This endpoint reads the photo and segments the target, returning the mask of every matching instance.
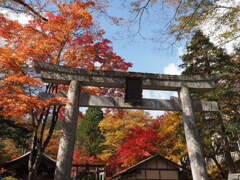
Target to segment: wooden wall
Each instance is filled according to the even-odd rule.
[[[178,169],[170,165],[166,162],[162,160],[157,158],[158,159],[152,159],[146,162],[141,165],[135,170],[131,173],[124,175],[120,177],[115,178],[115,180],[179,180],[179,178]]]

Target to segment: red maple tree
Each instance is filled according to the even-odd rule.
[[[132,64],[126,62],[114,52],[111,46],[111,42],[103,37],[104,31],[98,28],[93,20],[89,10],[95,6],[94,1],[75,1],[71,3],[63,3],[59,1],[50,1],[55,4],[45,14],[45,18],[34,17],[29,23],[24,25],[12,20],[0,13],[0,38],[4,41],[0,45],[0,70],[1,76],[0,87],[0,115],[10,117],[24,117],[32,127],[33,134],[32,151],[38,152],[36,157],[30,157],[30,165],[29,172],[33,173],[38,165],[38,158],[45,149],[50,141],[55,126],[62,107],[57,105],[52,105],[64,100],[53,98],[47,100],[39,98],[40,92],[52,93],[56,93],[60,90],[66,90],[68,86],[61,86],[54,84],[43,84],[37,77],[32,68],[33,61],[41,61],[54,64],[92,70],[94,69],[107,70],[126,71]],[[44,136],[44,132],[49,126],[50,128],[48,135]],[[94,89],[96,94],[103,89]],[[34,177],[29,178],[34,180]]]
[[[157,150],[157,146],[159,142],[160,138],[159,139],[158,131],[151,125],[150,125],[142,127],[138,126],[131,128],[129,133],[126,137],[123,143],[116,149],[116,153],[111,156],[108,163],[109,167],[109,173],[113,173],[135,164],[136,163],[142,160],[146,157],[151,156]],[[154,126],[155,128],[156,124],[155,122]]]

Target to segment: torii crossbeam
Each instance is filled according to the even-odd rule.
[[[193,113],[195,111],[218,111],[218,106],[216,102],[193,100],[192,102],[190,94],[192,92],[203,92],[212,90],[215,84],[214,81],[209,78],[198,76],[188,76],[166,75],[145,73],[127,72],[104,71],[96,70],[92,71],[49,64],[41,62],[35,62],[35,68],[37,72],[41,74],[41,77],[44,82],[48,82],[60,84],[69,84],[69,89],[67,95],[68,101],[66,105],[65,118],[63,122],[63,132],[60,141],[56,170],[55,175],[55,180],[70,180],[73,149],[74,149],[75,134],[77,123],[77,117],[79,106],[92,106],[112,108],[139,109],[175,111],[183,111],[183,123],[190,161],[193,178],[195,180],[208,180],[205,162],[201,147],[199,135],[196,126]],[[88,94],[80,93],[80,86],[91,86],[117,88],[123,88],[128,89],[127,83],[130,78],[138,81],[142,89],[178,91],[181,98],[173,98],[169,100],[147,99],[142,99],[137,103],[132,103],[126,102],[126,98],[116,97],[105,97],[92,96]]]

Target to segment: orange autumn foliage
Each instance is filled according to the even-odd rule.
[[[54,4],[57,8],[56,11],[44,13],[48,20],[46,21],[34,18],[28,24],[23,25],[0,14],[0,37],[4,41],[0,46],[0,69],[1,75],[0,88],[0,106],[2,109],[0,113],[5,116],[11,116],[20,117],[27,114],[37,113],[41,113],[44,108],[55,102],[64,100],[55,98],[47,100],[42,100],[37,97],[38,93],[44,90],[44,84],[37,78],[32,66],[34,61],[40,61],[74,67],[89,69],[91,70],[96,69],[109,70],[126,71],[131,65],[131,63],[127,63],[120,57],[116,55],[110,45],[111,41],[103,38],[104,31],[100,29],[95,25],[89,9],[94,7],[94,2],[90,1],[84,2],[77,1],[69,4]]]
[[[19,117],[26,120],[30,120],[31,130],[33,131],[32,146],[32,152],[36,149],[42,152],[47,149],[54,158],[56,153],[57,143],[56,137],[51,140],[57,121],[64,116],[62,105],[55,105],[67,100],[63,98],[43,98],[42,94],[47,93],[56,93],[67,90],[68,86],[42,82],[39,75],[35,71],[33,66],[35,61],[40,61],[65,66],[93,70],[95,69],[104,70],[127,71],[132,64],[124,61],[121,57],[114,53],[109,40],[103,37],[104,31],[94,22],[90,11],[95,8],[95,2],[90,1],[74,1],[71,3],[65,3],[58,1],[50,1],[53,3],[50,7],[48,12],[43,13],[46,19],[34,17],[26,24],[21,24],[6,17],[0,13],[0,38],[2,41],[0,47],[0,115],[8,118]],[[33,169],[32,174],[36,172],[38,163],[38,159],[30,158],[28,167]],[[106,89],[99,88],[97,89],[86,89],[83,91],[89,91],[95,94],[104,94],[99,92],[107,92]],[[46,135],[44,133],[47,128],[49,130]]]

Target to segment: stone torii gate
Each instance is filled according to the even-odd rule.
[[[192,101],[190,93],[193,92],[203,92],[213,90],[215,82],[210,79],[198,76],[188,76],[166,75],[145,73],[127,72],[103,71],[96,70],[92,71],[49,64],[41,62],[35,62],[35,68],[37,72],[41,74],[41,77],[44,82],[48,82],[69,85],[67,96],[68,100],[66,104],[65,118],[63,121],[63,128],[59,146],[55,176],[55,180],[70,180],[72,163],[72,157],[74,148],[76,127],[77,127],[77,115],[79,110],[79,106],[90,106],[110,108],[141,109],[171,111],[183,111],[183,121],[185,134],[193,179],[194,180],[208,180],[205,161],[201,147],[200,140],[194,117],[194,112],[213,111],[218,111],[218,106],[216,102],[193,100]],[[126,91],[125,98],[119,97],[93,96],[88,94],[80,93],[80,86],[91,86],[115,88],[125,88]],[[169,100],[147,99],[142,99],[142,89],[176,91],[178,91],[180,98],[172,98]]]

